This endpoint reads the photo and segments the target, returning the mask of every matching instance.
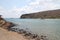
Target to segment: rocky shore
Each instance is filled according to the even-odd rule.
[[[8,29],[14,26],[15,26],[15,24],[11,22],[9,22],[2,18],[0,14],[0,27],[5,28],[3,29]]]
[[[22,35],[15,32],[9,31],[5,30],[7,29],[0,28],[0,40],[29,40],[27,39],[23,36]]]
[[[37,34],[32,33],[23,29],[19,29],[19,28],[13,28],[14,26],[16,26],[14,23],[11,22],[7,22],[6,20],[3,19],[3,18],[0,18],[0,28],[2,28],[3,30],[4,31],[5,29],[8,30],[6,31],[7,33],[6,35],[8,34],[8,32],[14,32],[13,36],[16,32],[18,35],[22,35],[24,38],[26,38],[26,40],[28,39],[28,40],[48,40],[47,36],[43,35],[38,36]],[[18,39],[18,40],[21,40],[21,39]],[[15,39],[12,39],[15,40]],[[9,31],[7,32],[7,31]],[[4,36],[4,34],[3,35]],[[1,31],[0,31],[1,32]],[[4,33],[4,32],[3,32]],[[11,35],[11,34],[10,34]],[[1,36],[0,37],[1,37]],[[24,39],[25,40],[25,39]]]
[[[16,28],[12,28],[8,30],[11,31],[12,31],[22,35],[23,36],[30,40],[48,40],[47,36],[43,35],[40,35],[40,36],[36,34],[30,32],[23,29]]]

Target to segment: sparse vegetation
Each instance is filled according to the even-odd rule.
[[[47,11],[39,12],[28,14],[24,14],[20,17],[23,18],[60,18],[60,9],[58,10],[53,10]]]

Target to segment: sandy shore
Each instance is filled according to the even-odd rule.
[[[0,40],[29,40],[27,39],[23,36],[22,35],[15,32],[8,31],[2,28],[0,28]]]

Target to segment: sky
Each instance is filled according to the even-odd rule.
[[[22,14],[26,14],[30,13],[43,11],[52,10],[60,9],[60,0],[0,0],[0,15],[3,15],[4,18],[19,18]]]

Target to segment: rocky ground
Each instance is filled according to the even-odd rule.
[[[39,37],[38,35],[34,34],[27,32],[29,33],[22,32],[24,31],[20,32],[14,32],[6,30],[7,29],[0,28],[0,40],[49,40],[46,38],[47,37],[42,35]]]
[[[0,40],[29,40],[27,39],[23,36],[22,35],[15,32],[8,31],[4,29],[0,28]]]
[[[10,28],[14,26],[15,26],[15,24],[11,22],[8,22],[2,18],[0,18],[0,40],[29,40],[27,39],[23,36],[22,35],[15,32],[9,31],[7,30]]]
[[[0,19],[0,40],[48,40],[47,37],[47,36],[42,35],[38,36],[37,34],[34,34],[30,32],[23,29],[15,28],[11,28],[17,25],[13,24],[15,23],[5,21],[5,20]]]

